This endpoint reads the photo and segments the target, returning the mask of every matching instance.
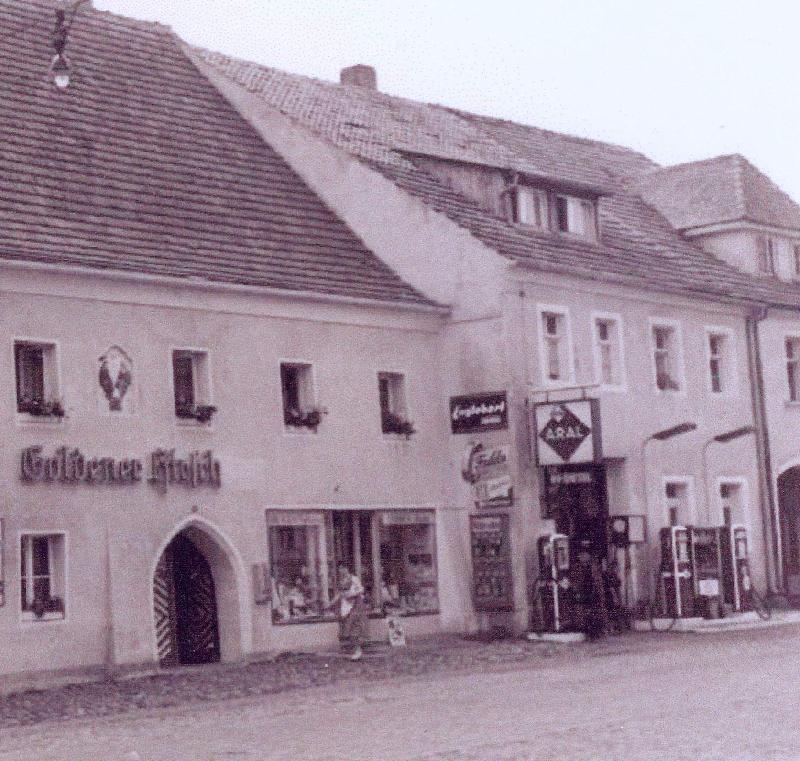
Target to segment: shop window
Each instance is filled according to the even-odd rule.
[[[607,387],[619,388],[624,386],[624,373],[620,324],[619,318],[613,317],[595,317],[594,322],[595,369],[595,377],[597,382]]]
[[[757,239],[757,264],[758,270],[761,274],[774,275],[776,271],[776,243],[774,239],[760,235]]]
[[[595,205],[592,201],[569,196],[557,195],[555,199],[555,218],[556,228],[559,232],[572,234],[591,239],[595,239],[596,222]]]
[[[681,371],[681,360],[679,354],[679,335],[676,326],[659,324],[652,326],[652,341],[656,388],[660,391],[680,391],[682,386]]]
[[[400,434],[409,436],[415,432],[413,424],[409,418],[406,397],[405,378],[402,374],[396,373],[380,372],[378,376],[378,385],[381,426],[383,434]]]
[[[181,349],[173,351],[172,356],[174,400],[176,418],[186,421],[208,422],[217,410],[211,403],[208,352],[193,350]]]
[[[14,345],[15,356],[17,412],[39,417],[63,417],[64,411],[58,392],[58,379],[56,357],[56,349],[55,344],[21,341],[17,341]]]
[[[21,609],[25,619],[36,620],[50,620],[63,618],[65,614],[64,596],[65,592],[65,539],[63,534],[26,534],[21,537],[20,552],[21,565],[20,576]]]
[[[373,616],[391,613],[406,615],[438,612],[438,594],[434,513],[425,511],[268,511],[267,516],[274,623],[306,623],[335,619],[335,611],[328,606],[335,593],[336,568],[342,564],[360,578],[365,590],[365,601]]]
[[[687,525],[691,523],[690,493],[688,481],[666,481],[664,488],[665,511],[668,525],[672,526],[679,525]]]
[[[788,337],[785,342],[786,363],[788,390],[788,397],[789,401],[794,402],[800,401],[800,338],[796,337]]]
[[[514,221],[520,224],[529,226],[544,230],[548,228],[548,207],[547,194],[543,191],[532,188],[517,187],[514,192]]]
[[[734,386],[734,366],[731,335],[727,332],[708,331],[706,335],[707,339],[707,351],[709,387],[712,393],[732,393]]]
[[[566,312],[554,309],[541,309],[540,314],[540,356],[544,383],[548,385],[568,382],[572,381],[572,365],[568,317]]]
[[[312,365],[304,363],[281,363],[280,370],[284,423],[287,427],[298,429],[305,429],[316,431],[321,419],[321,414],[315,403]]]

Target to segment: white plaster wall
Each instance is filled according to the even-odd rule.
[[[271,625],[269,606],[251,606],[250,565],[268,559],[264,510],[284,507],[441,508],[443,504],[441,453],[446,417],[439,380],[441,317],[432,314],[341,304],[315,304],[254,294],[80,277],[10,269],[0,272],[1,376],[5,380],[0,398],[0,469],[6,483],[0,507],[5,526],[5,605],[0,608],[0,673],[91,666],[111,661],[118,665],[152,662],[155,656],[152,609],[152,570],[165,543],[187,519],[208,522],[231,544],[205,541],[221,600],[223,657],[227,659],[275,648],[289,636]],[[172,486],[162,495],[152,485],[101,486],[22,483],[19,474],[20,450],[38,444],[49,454],[62,445],[81,448],[85,455],[146,458],[154,448],[176,448],[178,455],[210,448],[223,465],[221,489]],[[50,622],[20,621],[18,533],[26,531],[65,531],[68,536],[66,620]],[[13,338],[33,337],[57,343],[66,418],[60,423],[20,420],[15,408]],[[213,401],[219,410],[209,427],[188,427],[175,422],[171,380],[171,349],[182,345],[209,350]],[[316,435],[284,432],[278,364],[286,358],[313,362],[320,403],[329,409]],[[101,412],[97,402],[98,358],[112,343],[123,347],[134,361],[135,414],[119,418]],[[380,430],[377,372],[386,370],[405,372],[408,402],[418,432],[407,441],[384,436]],[[440,594],[454,611],[464,606],[447,575],[453,563],[440,559]],[[300,636],[303,627],[292,627],[295,648],[319,637],[316,630]],[[439,616],[413,624],[420,631],[439,629]],[[438,547],[449,541],[447,520],[439,525]]]

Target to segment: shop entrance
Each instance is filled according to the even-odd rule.
[[[788,594],[795,598],[800,598],[800,466],[794,466],[781,474],[778,478],[778,504],[783,566],[783,576]]]
[[[220,640],[218,623],[216,587],[208,559],[185,531],[176,535],[165,549],[157,565],[153,581],[155,622],[159,661],[164,666],[210,663],[220,661]]]
[[[550,515],[555,521],[556,532],[567,535],[570,540],[571,559],[573,564],[582,551],[601,561],[606,558],[608,550],[608,512],[605,470],[604,465],[581,465],[546,466],[546,479],[547,499]]]

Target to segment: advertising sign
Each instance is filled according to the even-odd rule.
[[[599,401],[595,399],[577,400],[541,403],[534,406],[534,421],[537,461],[539,466],[588,463],[598,463],[602,461]]]
[[[473,603],[476,611],[513,611],[513,591],[511,565],[509,515],[492,515],[490,516],[470,516],[470,526],[473,572]]]
[[[506,392],[489,392],[470,395],[450,397],[450,406],[451,429],[453,434],[469,434],[504,429],[508,428],[508,409]]]
[[[490,507],[507,507],[513,505],[513,486],[509,468],[510,447],[506,444],[491,446],[478,442],[473,444],[465,450],[462,477],[472,484],[476,503],[479,508]]]

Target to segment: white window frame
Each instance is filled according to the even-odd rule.
[[[758,235],[756,243],[756,269],[759,274],[767,276],[773,276],[777,274],[778,270],[778,247],[777,240],[771,236],[767,235]],[[762,263],[767,265],[766,269],[762,267]]]
[[[307,368],[308,377],[306,385],[306,392],[310,400],[306,399],[307,403],[303,403],[301,411],[306,412],[316,409],[320,409],[316,369],[315,364],[306,359],[290,358],[278,358],[278,393],[280,401],[280,413],[284,434],[291,436],[312,434],[313,436],[317,431],[308,427],[290,425],[285,422],[284,415],[284,408],[283,387],[281,375],[281,366],[286,365]]]
[[[728,476],[722,475],[715,478],[715,490],[716,510],[718,518],[718,525],[724,525],[723,500],[721,493],[721,487],[724,485],[734,485],[740,489],[742,515],[741,520],[732,520],[732,525],[744,525],[747,529],[748,535],[748,539],[752,542],[750,503],[749,482],[744,476]]]
[[[514,216],[516,223],[523,226],[545,231],[549,229],[550,201],[548,193],[542,189],[526,186],[519,185],[514,188],[512,196],[512,202],[515,206],[514,211]],[[540,205],[540,221],[534,220],[524,219],[523,209],[525,209],[523,202],[523,195],[529,195],[533,198],[538,198]]]
[[[22,580],[20,576],[16,597],[19,608],[19,619],[21,624],[63,623],[67,621],[69,606],[69,578],[68,574],[69,564],[69,541],[68,532],[64,530],[40,529],[25,529],[17,532],[16,554],[16,568],[20,570],[22,558],[22,542],[24,537],[61,537],[63,545],[63,567],[62,571],[63,587],[62,599],[64,607],[64,614],[52,613],[45,613],[41,618],[37,618],[33,612],[22,610],[21,599],[21,588]],[[53,578],[53,560],[51,551],[48,547],[48,558],[50,566],[50,578]]]
[[[44,361],[43,373],[44,377],[44,391],[45,401],[52,401],[59,400],[64,405],[62,390],[61,355],[59,341],[35,337],[14,336],[11,343],[14,372],[14,382],[11,389],[16,422],[57,425],[62,423],[63,418],[52,416],[39,416],[24,412],[18,410],[16,348],[17,344],[27,344],[39,346],[47,350],[51,357],[51,362]]]
[[[684,347],[682,329],[680,321],[662,318],[649,318],[648,325],[651,367],[652,387],[657,395],[667,395],[686,396],[687,388],[685,370]],[[676,353],[674,368],[678,377],[674,379],[678,384],[678,390],[658,389],[657,376],[655,328],[661,327],[672,329]]]
[[[706,391],[714,397],[733,397],[738,395],[738,362],[736,340],[736,335],[732,329],[724,326],[706,325],[704,329],[706,372]],[[719,336],[725,339],[724,344],[724,353],[722,359],[723,372],[721,376],[722,389],[714,392],[711,374],[711,363],[712,359],[710,341],[712,336]]]
[[[170,405],[176,425],[186,427],[200,427],[207,429],[211,426],[211,422],[205,423],[189,418],[181,418],[176,413],[174,367],[174,357],[176,353],[183,353],[192,355],[192,377],[193,383],[194,405],[199,406],[214,405],[214,400],[212,381],[211,353],[207,348],[182,345],[176,345],[169,348],[169,359],[168,363],[171,394]],[[205,367],[199,368],[197,360],[200,356]],[[202,374],[202,381],[199,380]]]
[[[408,373],[404,370],[382,368],[376,371],[375,374],[379,419],[379,431],[381,436],[385,439],[389,439],[406,438],[404,434],[383,431],[382,414],[382,409],[380,401],[380,380],[385,377],[400,378],[400,388],[401,404],[400,408],[395,408],[391,401],[391,389],[390,392],[390,399],[389,412],[402,417],[413,424],[413,418],[409,401],[408,384]]]
[[[538,340],[540,371],[540,377],[544,386],[552,388],[567,387],[575,384],[575,367],[571,320],[569,310],[562,305],[542,304],[536,304],[536,316]],[[545,314],[553,314],[563,317],[565,348],[564,356],[567,366],[563,378],[551,379],[547,371],[548,364],[547,357],[547,347],[543,321]]]
[[[562,235],[568,235],[587,240],[595,241],[597,237],[597,203],[592,199],[584,198],[562,193],[554,193],[552,214],[553,226],[554,231]],[[558,216],[558,207],[559,199],[563,199],[566,203],[567,209],[567,230],[563,230],[559,227]]]
[[[662,477],[661,498],[664,526],[670,526],[670,507],[666,493],[668,485],[686,486],[686,510],[688,514],[683,522],[679,521],[678,525],[692,525],[696,522],[697,516],[695,486],[695,480],[693,476],[687,475],[671,475]]]
[[[601,391],[627,392],[627,382],[623,330],[623,321],[620,314],[608,312],[592,312],[590,316],[590,329],[591,345],[593,350],[594,376],[595,381],[600,387]],[[618,382],[613,384],[607,384],[603,382],[602,373],[602,361],[600,341],[597,331],[597,322],[614,322],[616,333],[616,356],[618,376]]]
[[[786,391],[786,404],[791,405],[800,405],[800,334],[785,334],[782,343],[782,363],[784,370],[784,380]],[[796,394],[796,398],[792,398],[791,391],[791,386],[789,383],[789,377],[788,367],[790,363],[794,365],[796,369],[795,378]],[[790,360],[787,354],[786,345],[790,341],[796,344],[795,356]]]

